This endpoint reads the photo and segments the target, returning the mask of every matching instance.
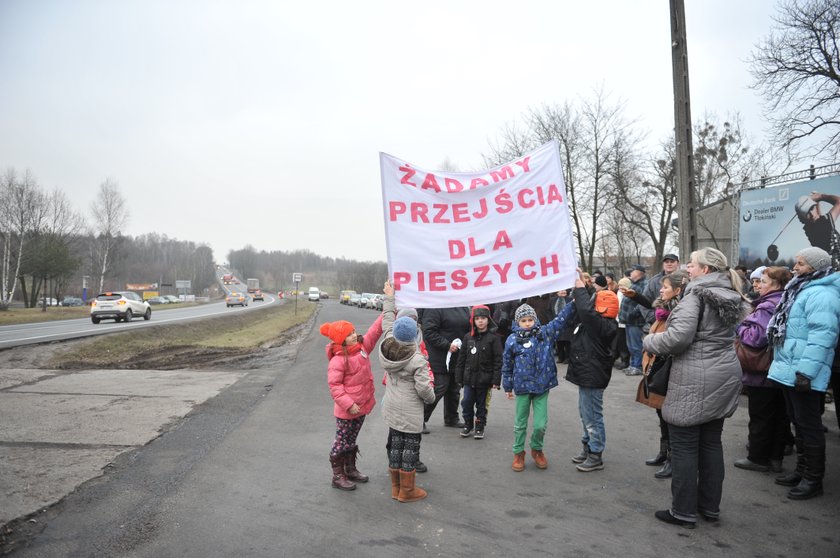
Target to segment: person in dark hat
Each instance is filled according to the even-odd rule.
[[[630,355],[630,366],[622,371],[629,376],[641,375],[643,329],[646,323],[645,309],[629,296],[622,299],[619,314],[619,322],[625,324],[625,333],[627,345]],[[644,292],[647,286],[646,274],[644,266],[635,264],[632,268],[630,278],[631,283],[630,290],[637,292]]]

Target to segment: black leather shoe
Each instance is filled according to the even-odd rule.
[[[654,477],[658,479],[664,479],[672,477],[672,468],[671,461],[667,460],[659,470],[654,473]]]
[[[695,526],[695,522],[687,521],[679,519],[675,517],[671,514],[670,510],[662,510],[654,512],[655,517],[661,521],[674,525],[677,525],[687,529],[694,529],[696,525]]]
[[[822,480],[817,480],[813,481],[803,478],[798,485],[793,488],[788,492],[787,497],[793,500],[803,500],[812,498],[823,494],[823,487]]]
[[[774,482],[780,485],[793,487],[798,485],[802,479],[801,474],[795,471],[790,473],[789,473],[776,477]]]
[[[666,462],[667,458],[667,453],[664,451],[660,451],[656,456],[652,458],[645,461],[645,465],[652,466],[662,466]]]
[[[767,472],[771,469],[768,465],[764,465],[757,463],[753,462],[747,458],[743,458],[735,461],[734,464],[737,468],[759,472]]]
[[[417,473],[424,473],[428,471],[428,467],[421,461],[418,461],[416,465],[415,469]]]

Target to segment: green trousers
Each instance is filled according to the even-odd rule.
[[[533,394],[516,395],[516,410],[514,430],[515,438],[513,448],[513,453],[520,453],[524,450],[529,418],[533,406],[533,420],[530,447],[534,450],[542,450],[544,437],[548,418],[548,390],[542,394],[537,395]]]

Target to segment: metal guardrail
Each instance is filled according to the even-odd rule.
[[[840,163],[835,163],[817,167],[812,165],[806,170],[791,172],[769,177],[764,177],[740,183],[736,185],[735,192],[765,188],[770,186],[807,180],[813,180],[819,177],[835,175],[840,173]]]

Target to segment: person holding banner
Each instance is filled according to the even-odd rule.
[[[468,307],[429,308],[423,312],[422,323],[422,330],[429,356],[429,361],[435,380],[435,401],[425,406],[424,423],[428,422],[439,401],[444,400],[444,427],[463,428],[464,423],[459,420],[458,407],[460,399],[460,390],[454,378],[454,368],[457,361],[460,341],[470,330],[470,312]]]
[[[538,469],[546,469],[548,464],[543,451],[543,443],[547,422],[548,398],[549,390],[558,385],[557,370],[553,353],[553,345],[566,326],[574,311],[574,304],[567,305],[556,318],[544,326],[540,324],[535,311],[530,305],[523,304],[515,311],[513,332],[506,340],[503,353],[502,376],[503,387],[509,400],[516,399],[516,416],[514,428],[515,438],[513,446],[514,460],[511,468],[518,473],[525,469],[525,442],[530,414],[533,407],[533,428],[530,443],[532,456]]]
[[[334,414],[336,421],[336,433],[329,457],[333,472],[332,486],[341,490],[355,490],[357,482],[368,482],[369,478],[357,470],[356,461],[359,450],[356,441],[366,417],[372,410],[375,404],[375,387],[368,354],[374,348],[382,333],[382,317],[381,314],[362,337],[358,335],[352,323],[342,320],[320,325],[320,333],[331,340],[325,349],[328,360],[328,384],[334,403]]]

